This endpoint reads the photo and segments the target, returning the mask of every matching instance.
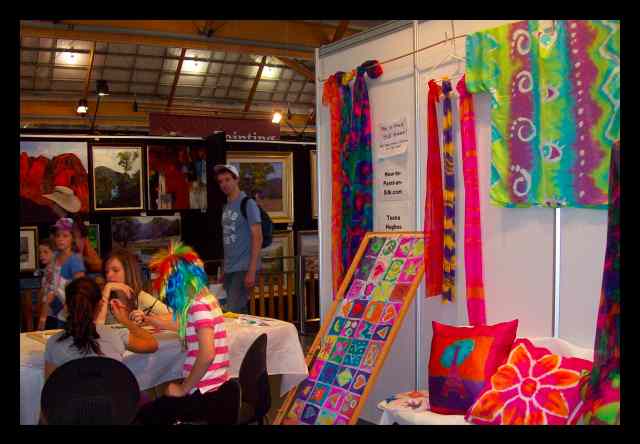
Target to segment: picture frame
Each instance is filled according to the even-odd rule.
[[[123,210],[144,210],[144,202],[143,147],[134,145],[127,146],[109,145],[91,145],[91,169],[93,181],[93,210],[98,211]]]
[[[319,275],[319,236],[317,230],[299,230],[297,233],[297,255],[304,257],[304,267],[305,273],[309,273],[313,275]]]
[[[240,189],[251,197],[255,196],[258,203],[269,215],[274,223],[293,223],[294,219],[293,192],[293,152],[246,151],[228,151],[226,161],[238,169],[240,176]]]
[[[153,254],[163,248],[167,248],[171,240],[181,240],[181,227],[182,223],[180,213],[173,215],[133,216],[115,216],[111,218],[112,248],[124,248],[138,255],[143,264],[147,264]]]
[[[20,259],[20,272],[34,272],[38,267],[38,230],[37,226],[21,226],[20,229],[19,249]]]
[[[276,257],[276,258],[283,257],[293,256],[294,252],[293,243],[294,239],[292,230],[282,230],[280,231],[274,231],[272,244],[267,247],[262,249],[260,254],[262,266],[261,271],[266,272],[271,272],[275,273],[280,272],[287,272],[293,270],[295,265],[292,259],[285,260],[267,261],[261,259]]]
[[[100,224],[87,224],[87,238],[93,248],[96,252],[98,256],[101,256],[100,241]]]
[[[317,150],[310,150],[310,154],[311,186],[312,214],[312,219],[318,219],[318,199],[317,166]]]

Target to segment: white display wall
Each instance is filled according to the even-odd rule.
[[[527,337],[556,335],[584,347],[593,346],[606,239],[606,211],[569,209],[557,210],[541,208],[511,209],[493,206],[488,199],[490,167],[490,120],[488,95],[475,95],[474,99],[478,150],[487,322],[491,324],[519,318],[518,336]],[[430,69],[452,51],[451,44],[443,44],[383,65],[384,74],[377,80],[367,80],[371,106],[372,140],[374,150],[374,230],[385,231],[385,221],[381,214],[389,211],[412,215],[402,224],[405,230],[423,230],[427,133],[427,82],[453,73],[456,69],[454,61],[435,70]],[[321,104],[323,80],[337,71],[350,71],[366,60],[388,60],[438,42],[452,35],[451,20],[416,22],[395,22],[321,49],[316,56],[317,128],[320,187],[319,229],[320,233],[320,276],[321,312],[326,313],[332,302],[331,277],[331,142],[329,109]],[[456,238],[457,259],[456,298],[453,303],[443,304],[440,296],[426,299],[423,285],[419,290],[376,383],[361,414],[362,419],[376,423],[381,415],[375,406],[379,401],[397,392],[427,387],[428,363],[433,321],[456,325],[467,324],[464,271],[464,195],[458,114],[458,95],[452,94],[454,144],[456,151]],[[378,125],[407,117],[408,147],[405,156],[392,161],[381,161],[377,157]],[[379,188],[379,175],[390,162],[407,165],[407,188],[412,192],[408,200],[399,202],[384,201]],[[509,21],[474,21],[454,20],[456,36],[501,25]],[[456,53],[464,57],[464,37],[456,41]],[[554,319],[554,292],[557,297],[558,320]]]

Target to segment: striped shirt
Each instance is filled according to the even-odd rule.
[[[212,328],[214,332],[214,344],[215,356],[207,371],[200,381],[193,388],[190,393],[194,393],[197,388],[202,393],[215,390],[229,379],[228,369],[229,365],[229,354],[227,334],[224,324],[224,317],[217,301],[212,295],[206,296],[197,296],[188,312],[188,319],[186,331],[187,356],[183,368],[183,377],[187,377],[192,369],[199,351],[199,345],[197,331],[202,328]]]

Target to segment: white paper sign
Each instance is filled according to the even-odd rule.
[[[410,231],[413,229],[413,225],[408,202],[399,202],[397,203],[390,203],[376,207],[376,231],[385,231],[389,232],[400,231]]]
[[[406,153],[408,142],[408,133],[407,116],[391,122],[381,123],[378,124],[378,133],[375,135],[378,140],[378,158],[382,159]]]
[[[376,166],[378,171],[379,191],[378,201],[400,201],[409,199],[408,185],[409,183],[407,170],[405,162],[389,161],[379,162]]]

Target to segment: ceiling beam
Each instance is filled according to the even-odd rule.
[[[259,82],[262,75],[263,69],[267,59],[267,56],[263,56],[260,64],[255,78],[252,86],[246,103],[244,107],[245,112],[249,111],[254,96]]]
[[[167,108],[170,108],[172,104],[175,92],[180,75],[186,52],[186,48],[182,48],[181,53],[180,59],[179,59],[175,74],[174,79],[167,103]]]
[[[290,59],[286,57],[278,57],[283,63],[292,69],[299,74],[303,76],[309,80],[309,81],[314,82],[315,80],[315,74],[309,69],[300,63],[294,60]]]
[[[347,30],[349,22],[348,20],[342,20],[337,27],[335,33],[333,37],[332,42],[335,42],[341,39],[345,34]]]
[[[90,54],[90,59],[85,81],[84,94],[84,95],[85,100],[88,96],[91,77],[91,74],[93,66],[95,51],[96,47],[96,43],[94,42],[93,48],[91,49]]]
[[[191,21],[187,21],[189,29],[176,32],[176,21],[150,21],[115,21],[123,23],[117,26],[111,21],[67,21],[69,25],[61,24],[54,25],[29,21],[21,21],[20,37],[36,37],[116,43],[187,48],[192,49],[212,50],[265,55],[291,57],[308,60],[314,60],[314,48],[320,46],[321,42],[300,46],[299,41],[293,42],[282,38],[282,25],[278,25],[279,35],[276,35],[276,29],[270,30],[268,35],[262,35],[263,40],[249,40],[244,38],[220,36],[212,37],[205,37],[198,34]],[[73,24],[73,22],[105,22],[100,24]],[[220,34],[232,26],[227,25],[219,29]],[[287,35],[296,36],[296,32],[288,32]],[[262,27],[262,22],[258,21],[256,27]],[[319,40],[306,38],[305,42]],[[272,40],[268,40],[269,35],[273,35]],[[242,32],[247,25],[243,24]],[[252,38],[257,34],[251,33]],[[104,23],[112,25],[107,27]],[[164,22],[168,28],[163,27]]]

